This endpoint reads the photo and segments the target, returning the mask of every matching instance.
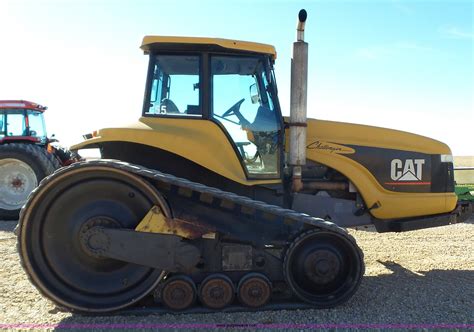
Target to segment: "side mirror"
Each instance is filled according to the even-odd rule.
[[[252,104],[255,104],[260,102],[260,98],[258,92],[257,86],[255,82],[254,84],[253,84],[249,87],[250,97]]]

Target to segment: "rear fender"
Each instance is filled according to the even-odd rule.
[[[145,145],[167,151],[183,157],[228,179],[249,186],[263,184],[272,184],[281,183],[281,179],[273,180],[248,180],[242,165],[226,135],[218,125],[210,120],[148,117],[142,117],[139,122],[127,127],[102,129],[98,131],[96,136],[70,148],[74,150],[98,147],[105,142],[127,142]]]

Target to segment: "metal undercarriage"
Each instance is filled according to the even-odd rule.
[[[19,250],[23,266],[34,285],[46,296],[60,306],[75,311],[91,313],[108,312],[128,307],[151,295],[169,309],[180,311],[202,305],[211,310],[222,310],[226,308],[238,308],[237,302],[247,308],[272,308],[274,300],[291,303],[298,299],[320,308],[334,306],[344,302],[354,294],[364,273],[363,255],[353,238],[345,230],[330,222],[199,184],[156,171],[114,160],[98,160],[73,164],[60,170],[44,181],[33,193],[21,214],[19,226]],[[165,228],[158,228],[146,217],[158,208],[167,224]]]

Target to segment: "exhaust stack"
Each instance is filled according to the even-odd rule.
[[[291,63],[291,85],[290,108],[290,138],[289,163],[292,167],[293,180],[292,181],[292,187],[293,191],[298,192],[303,188],[302,177],[302,167],[306,161],[306,140],[307,118],[307,84],[308,62],[308,45],[304,40],[304,30],[307,17],[307,12],[303,9],[298,13],[297,34],[297,40],[293,45],[293,55]]]

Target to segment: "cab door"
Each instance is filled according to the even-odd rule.
[[[211,57],[211,118],[220,125],[235,148],[249,179],[265,178],[270,179],[280,178],[281,172],[280,157],[282,148],[280,139],[281,131],[280,118],[273,101],[270,89],[269,79],[265,64],[265,58],[256,56],[232,56],[216,55]]]

